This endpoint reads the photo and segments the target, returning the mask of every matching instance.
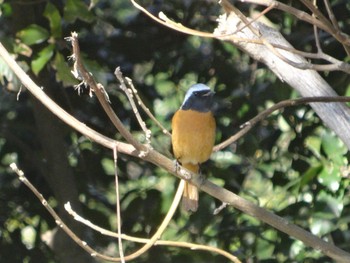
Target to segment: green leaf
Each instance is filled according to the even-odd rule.
[[[13,14],[13,10],[11,4],[9,3],[2,3],[5,1],[1,0],[0,3],[0,17],[8,17],[12,15]]]
[[[301,189],[304,185],[305,185],[309,183],[312,179],[318,175],[322,168],[321,162],[320,164],[315,166],[311,166],[302,176],[300,184]]]
[[[325,191],[321,191],[318,196],[317,199],[317,203],[322,205],[317,210],[319,211],[315,212],[315,216],[322,218],[328,219],[332,219],[340,217],[342,212],[344,208],[343,199],[343,195],[338,196],[338,198],[336,198]]]
[[[320,236],[324,235],[328,233],[334,228],[334,224],[329,220],[324,219],[320,218],[312,218],[310,221],[310,228],[311,232],[315,235],[320,235]]]
[[[325,132],[322,136],[322,148],[326,154],[328,158],[332,160],[338,164],[346,164],[345,161],[344,156],[347,151],[347,149],[342,141],[337,137],[335,135],[328,132]]]
[[[57,8],[50,2],[48,2],[45,8],[43,16],[44,15],[49,21],[50,25],[51,33],[53,37],[58,38],[62,36],[61,17],[61,16]]]
[[[64,19],[69,23],[74,23],[76,19],[80,19],[83,21],[87,22],[91,22],[95,19],[94,18],[93,14],[89,11],[88,7],[83,1],[79,0],[68,0],[65,5],[64,10]]]
[[[314,155],[318,158],[320,158],[321,154],[320,155],[321,143],[321,138],[317,136],[308,136],[305,141],[305,147],[312,151]]]
[[[339,188],[341,179],[340,170],[340,166],[331,161],[325,161],[325,163],[321,172],[318,177],[318,181],[323,185],[327,187],[328,187],[328,189],[334,192],[336,192]]]
[[[55,46],[52,44],[51,44],[40,51],[38,55],[31,63],[31,68],[35,75],[38,75],[45,65],[46,65],[53,55]]]
[[[17,37],[25,44],[29,45],[38,44],[43,42],[48,39],[50,35],[48,31],[44,28],[35,24],[31,24],[33,25],[30,25],[26,28],[22,30],[17,33]]]
[[[53,63],[53,67],[56,71],[56,80],[62,82],[64,87],[72,86],[78,84],[78,82],[73,76],[70,68],[66,62],[63,55],[62,54],[57,52],[54,59]]]

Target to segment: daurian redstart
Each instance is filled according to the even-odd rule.
[[[195,173],[199,174],[199,165],[209,159],[214,145],[216,125],[212,110],[214,92],[207,86],[203,84],[195,84],[187,91],[182,105],[179,110],[175,113],[172,119],[172,145],[174,154],[177,161],[182,164],[183,167]],[[187,211],[196,211],[198,208],[198,191],[197,187],[186,182],[182,202],[183,208]]]

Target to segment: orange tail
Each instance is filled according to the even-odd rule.
[[[195,186],[187,182],[185,182],[184,193],[183,192],[182,205],[183,209],[187,211],[191,211],[193,212],[197,211],[198,207],[198,188]],[[195,173],[198,173],[199,169],[199,165],[195,164],[187,163],[188,164],[183,164],[183,167]]]

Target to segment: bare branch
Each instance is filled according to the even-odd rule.
[[[122,233],[121,228],[121,220],[120,203],[119,184],[118,174],[117,163],[118,159],[118,155],[117,148],[114,148],[113,151],[114,166],[115,178],[116,201],[117,224],[118,240],[119,255],[122,263],[125,263],[125,260],[123,248],[121,234]]]
[[[74,233],[62,220],[58,215],[52,208],[48,203],[46,199],[40,193],[29,181],[25,176],[23,172],[19,169],[15,163],[12,163],[10,166],[13,171],[17,174],[19,178],[36,196],[41,202],[55,220],[56,224],[80,246],[92,256],[105,260],[113,262],[120,262],[124,260],[121,258],[117,258],[104,255],[96,251],[89,246],[86,242],[82,240],[77,236]],[[125,261],[134,259],[138,257],[144,253],[150,248],[158,241],[168,225],[174,214],[181,200],[182,195],[184,187],[184,182],[185,181],[181,180],[172,204],[168,212],[160,226],[154,235],[147,242],[144,246],[135,252],[129,255],[124,257]],[[71,210],[69,203],[65,205],[66,210]],[[121,237],[121,234],[118,235]]]
[[[324,0],[324,2],[328,15],[328,16],[331,21],[333,26],[337,31],[341,32],[340,28],[339,27],[338,23],[330,5],[329,0]]]
[[[214,34],[195,30],[184,26],[171,20],[163,13],[159,14],[160,18],[157,18],[133,0],[131,0],[135,7],[157,22],[174,30],[190,35],[211,38],[224,39],[228,37],[233,41],[237,43],[243,42],[244,43],[251,43],[263,45],[266,45],[271,51],[274,54],[282,60],[299,69],[311,69],[321,71],[343,71],[350,74],[350,64],[338,60],[328,55],[321,53],[314,54],[297,50],[290,46],[280,45],[277,43],[270,42],[263,38],[259,38],[259,33],[255,28],[250,26],[257,18],[249,20],[235,8],[226,0],[222,0],[221,3],[226,10],[235,12],[244,22],[244,26],[239,26],[234,31],[225,33],[214,32]],[[310,17],[309,22],[319,27],[319,21],[306,13],[293,8],[287,5],[282,4],[276,1],[263,1],[256,0],[256,3],[263,4],[268,7],[262,13],[266,13],[273,8],[284,7],[280,10],[288,9],[287,10],[291,9],[292,14],[295,12],[299,14],[297,18],[304,17]],[[282,55],[277,49],[281,49],[310,58],[321,59],[331,63],[332,64],[315,64],[307,62],[295,62]],[[258,38],[251,38],[239,37],[236,33],[246,28],[249,27],[255,34]],[[246,2],[254,2],[255,0],[249,0]]]
[[[171,136],[171,134],[156,118],[151,112],[145,105],[138,94],[138,93],[137,89],[136,89],[131,81],[130,80],[129,86],[131,89],[136,99],[138,104],[154,123],[161,129],[163,133],[169,136]]]
[[[145,134],[145,138],[147,147],[150,148],[151,146],[151,131],[147,128],[145,123],[142,119],[140,115],[134,100],[133,96],[132,91],[128,89],[125,83],[123,75],[121,71],[120,72],[120,67],[117,67],[114,73],[116,77],[120,83],[120,87],[124,92],[126,95],[133,110],[133,112],[135,116],[138,121],[140,126],[144,132]],[[125,80],[127,81],[129,86],[133,84],[132,83],[130,79]]]
[[[22,170],[20,170],[14,162],[10,166],[13,171],[17,174],[21,182],[23,182],[35,195],[40,201],[54,219],[57,226],[61,228],[70,238],[93,257],[97,257],[108,261],[118,262],[121,260],[116,260],[116,259],[99,253],[93,249],[84,241],[79,238],[62,220],[54,210],[48,203],[46,199],[40,193],[28,180],[25,176]]]
[[[269,6],[273,5],[277,9],[283,11],[292,15],[301,20],[316,26],[321,29],[329,33],[330,34],[341,43],[342,43],[344,47],[350,47],[350,37],[344,33],[336,31],[332,26],[326,19],[322,21],[310,15],[303,11],[297,9],[289,5],[281,3],[281,2],[273,0],[240,0],[243,2],[252,3],[265,6]],[[307,6],[311,9],[313,9],[307,1],[301,0],[305,2]],[[227,0],[223,0],[223,2],[227,2]],[[322,14],[319,16],[324,17]]]
[[[100,227],[94,224],[90,221],[85,219],[75,212],[71,207],[69,203],[65,205],[66,212],[73,216],[75,220],[82,223],[92,229],[104,235],[116,238],[120,237],[125,240],[133,242],[142,243],[148,243],[149,239],[130,236],[125,234],[120,235],[114,232]],[[156,246],[160,245],[165,246],[181,247],[188,248],[192,250],[202,250],[211,252],[219,254],[236,263],[240,263],[241,262],[238,258],[227,252],[218,248],[210,246],[196,244],[194,243],[183,242],[163,240],[162,239],[156,241],[154,245]]]
[[[331,35],[341,43],[342,43],[344,48],[348,55],[350,55],[350,40],[349,36],[333,27],[332,23],[323,15],[311,1],[305,0],[300,0],[319,20],[324,25],[327,30],[326,31],[331,34]]]
[[[237,42],[233,39],[227,38],[226,40],[238,47],[255,59],[265,64],[279,77],[281,81],[286,83],[301,94],[304,97],[316,97],[337,96],[336,92],[329,85],[315,70],[304,70],[296,68],[285,62],[271,52],[271,50],[264,46],[249,43]],[[350,150],[350,110],[347,106],[340,103],[334,104],[330,104],[312,103],[311,106],[326,125],[330,127],[343,141]],[[233,12],[222,15],[217,28],[218,34],[223,33],[233,32],[242,24],[241,19]],[[291,46],[280,33],[280,32],[260,23],[254,23],[254,25],[259,31],[270,43],[285,46]],[[283,56],[298,63],[305,61],[305,58],[287,51],[280,51]],[[256,38],[256,35],[246,28],[237,34],[240,36],[250,38]]]
[[[73,53],[72,57],[74,61],[74,68],[73,73],[75,77],[82,80],[84,84],[90,87],[95,93],[98,99],[104,110],[107,114],[111,121],[124,138],[139,151],[142,156],[147,150],[145,146],[138,142],[126,128],[114,112],[110,105],[106,99],[105,90],[101,84],[96,83],[94,79],[90,73],[86,69],[81,60],[80,55],[80,51],[78,41],[78,36],[76,32],[73,32],[67,40],[71,42],[73,49]]]
[[[250,130],[259,122],[265,119],[275,111],[288,107],[318,102],[328,103],[341,102],[350,102],[350,97],[306,97],[302,98],[292,99],[282,101],[263,111],[250,120],[240,126],[241,130],[232,136],[228,139],[215,146],[213,149],[214,152],[219,151],[223,149],[236,141],[240,138],[244,136]]]

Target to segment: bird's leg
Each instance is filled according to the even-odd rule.
[[[174,172],[177,173],[181,164],[178,159],[175,159],[174,162]]]
[[[198,176],[200,177],[198,177],[200,184],[200,186],[204,184],[205,180],[205,176],[202,172],[201,165],[202,164],[198,163],[198,168],[199,166],[198,172]]]

